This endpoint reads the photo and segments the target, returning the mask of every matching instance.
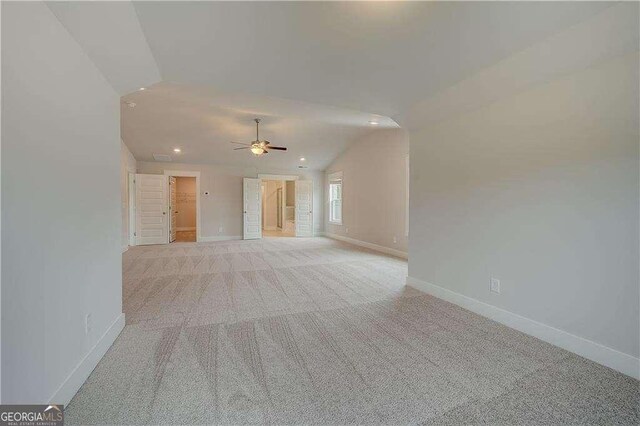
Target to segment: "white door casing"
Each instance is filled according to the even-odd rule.
[[[308,180],[295,180],[295,221],[296,237],[313,237],[313,182]]]
[[[136,199],[137,195],[135,183],[136,173],[128,173],[128,188],[129,210],[129,217],[128,221],[129,225],[129,246],[136,246],[136,228],[137,224],[136,215]]]
[[[263,229],[265,228],[266,206],[266,201],[265,203],[266,197],[265,198],[266,189],[266,185],[265,181],[261,181],[261,228]]]
[[[244,178],[243,187],[243,239],[258,239],[262,238],[262,220],[261,179]]]
[[[163,175],[141,174],[136,174],[136,245],[160,244],[164,244],[168,243],[167,208],[167,177]]]
[[[170,242],[176,241],[176,230],[177,226],[176,205],[177,200],[176,193],[177,190],[176,185],[176,178],[170,175],[169,180],[169,189],[170,195],[169,199],[170,229]]]

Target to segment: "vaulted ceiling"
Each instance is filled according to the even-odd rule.
[[[193,163],[213,163],[260,167],[283,170],[303,166],[310,169],[323,170],[352,141],[370,132],[374,129],[399,127],[393,120],[377,115],[323,105],[270,97],[223,92],[212,89],[208,86],[182,85],[164,82],[125,96],[126,101],[136,103],[135,108],[130,108],[125,102],[121,104],[121,130],[122,136],[138,160],[151,161],[154,153],[170,154],[173,161]],[[233,150],[239,147],[230,141],[248,143],[257,139],[254,118],[260,118],[260,139],[269,140],[272,145],[289,147],[287,152],[277,151],[256,158],[247,150]],[[180,148],[181,154],[174,154],[173,148]],[[378,124],[374,126],[368,123],[375,120]]]
[[[258,160],[271,167],[296,167],[300,156],[308,158],[310,168],[322,169],[355,139],[373,130],[369,120],[380,121],[379,127],[396,127],[412,108],[507,57],[603,11],[612,3],[582,2],[181,2],[56,2],[48,5],[126,101],[137,103],[135,108],[122,107],[122,137],[139,159],[149,159],[153,153],[165,153],[176,145],[184,149],[179,161],[242,164],[256,164],[247,152],[233,150],[229,140],[246,141],[254,139],[253,116],[264,118],[263,136],[275,144],[288,146],[291,152],[270,154]]]

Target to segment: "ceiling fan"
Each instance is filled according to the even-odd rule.
[[[256,140],[250,143],[230,142],[234,144],[247,145],[239,148],[234,148],[234,150],[250,149],[254,155],[259,156],[267,153],[271,150],[276,150],[285,151],[288,149],[285,147],[271,146],[269,141],[259,139],[259,127],[260,119],[258,118],[253,119],[256,123]]]

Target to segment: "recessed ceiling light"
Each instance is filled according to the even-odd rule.
[[[138,90],[143,91],[147,88],[143,87],[142,87]]]
[[[369,123],[369,124],[374,125],[378,125],[379,123],[379,122],[374,120],[370,120]]]
[[[181,149],[179,148],[175,148],[172,150],[176,153],[180,153],[181,151]]]
[[[301,161],[306,161],[305,157],[301,157],[300,160]]]

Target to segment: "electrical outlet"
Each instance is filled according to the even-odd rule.
[[[345,229],[346,234],[347,233],[349,233],[349,229],[347,226]]]
[[[223,227],[221,226],[219,226],[218,231],[219,234],[222,234],[223,232]]]
[[[394,244],[397,243],[397,238],[395,235],[393,238],[393,242]]]
[[[89,335],[88,334],[92,331],[92,316],[91,314],[87,314],[85,318],[85,334]]]
[[[490,291],[495,293],[500,294],[501,290],[500,284],[500,280],[497,279],[492,277],[490,281]]]

